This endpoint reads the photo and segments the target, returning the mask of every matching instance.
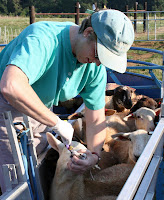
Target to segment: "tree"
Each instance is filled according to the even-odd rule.
[[[50,13],[55,12],[57,13],[62,12],[66,13],[71,12],[75,12],[75,5],[77,1],[78,0],[45,0],[0,0],[0,13],[3,14],[9,14],[11,13],[15,15],[19,15],[22,13],[27,13],[28,8],[30,5],[34,5],[35,7],[36,12],[41,12],[46,13],[44,12]],[[102,9],[102,3],[106,4],[108,8],[117,9],[124,12],[125,10],[125,6],[128,5],[129,9],[134,9],[134,4],[136,0],[124,0],[126,1],[118,0],[105,0],[97,1],[91,0],[93,1],[87,0],[79,0],[79,2],[81,6],[80,12],[84,12],[88,9],[92,9],[92,4],[93,2],[97,2],[98,7]],[[161,11],[164,10],[164,1],[162,0],[137,0],[138,3],[138,9],[143,9],[145,1],[147,2],[147,6],[149,11],[153,10],[157,10]]]

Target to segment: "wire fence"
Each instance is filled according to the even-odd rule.
[[[0,44],[7,44],[16,37],[20,34],[23,29],[14,29],[10,27],[4,26],[5,27],[0,27]]]

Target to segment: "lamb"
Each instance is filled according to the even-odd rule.
[[[52,183],[51,190],[51,200],[60,200],[64,199],[79,200],[83,199],[90,200],[98,200],[105,199],[112,200],[116,198],[128,177],[132,170],[135,164],[120,164],[109,167],[102,170],[96,169],[89,169],[85,174],[80,175],[71,171],[67,167],[67,163],[70,158],[70,153],[61,141],[60,141],[51,134],[47,132],[47,139],[49,143],[55,150],[59,152],[59,158],[57,164],[55,175]],[[139,156],[147,142],[150,136],[149,136],[143,132],[142,135],[139,131],[138,134],[131,133],[127,134],[122,134],[124,137],[131,138],[133,142],[131,147],[129,144],[129,152],[135,155]],[[78,151],[80,149],[86,149],[86,147],[78,142],[72,141],[71,145],[73,146],[74,150]],[[140,141],[145,141],[145,144],[141,148],[139,152],[137,146],[140,146]],[[140,135],[140,139],[135,139],[136,135]],[[116,135],[117,139],[121,135]],[[148,137],[146,140],[142,139]],[[102,156],[102,160],[104,159]]]
[[[106,90],[105,103],[106,101],[105,108],[111,109],[115,109],[118,112],[122,112],[127,110],[125,109],[129,109],[131,108],[133,104],[132,105],[132,100],[135,89],[131,88],[127,86],[119,86],[114,89],[110,90]]]
[[[105,96],[106,102],[106,108],[114,109],[118,112],[123,112],[123,111],[127,113],[130,112],[130,113],[134,112],[141,107],[146,107],[150,108],[154,110],[160,105],[162,99],[160,98],[154,99],[149,97],[145,95],[137,94],[135,89],[128,86],[122,86],[115,83],[108,83],[106,87],[106,98]]]
[[[135,91],[135,89],[133,88],[131,88],[127,86],[121,86],[114,83],[108,83],[106,87],[106,97],[105,95],[106,106],[104,106],[108,109],[114,109],[119,112],[124,111],[122,110],[130,109],[132,106],[132,102],[131,97],[132,99]],[[80,97],[78,98],[73,98],[67,101],[63,102],[59,102],[59,105],[65,107],[67,112],[67,113],[71,114],[73,109],[76,110],[83,102],[82,98]]]

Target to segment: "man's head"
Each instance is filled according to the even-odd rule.
[[[134,32],[132,24],[128,17],[123,13],[117,10],[112,10],[108,9],[110,10],[104,10],[97,12],[94,13],[91,18],[91,23],[95,33],[96,33],[97,37],[97,46],[98,56],[101,63],[107,67],[116,71],[123,73],[126,71],[127,63],[127,52],[131,46],[134,40]]]
[[[96,38],[95,40],[97,43],[97,50],[99,61],[105,66],[109,68],[118,72],[123,73],[126,71],[127,63],[127,52],[131,46],[134,40],[134,30],[131,22],[127,16],[123,13],[117,10],[107,9],[109,10],[102,10],[98,12],[93,13],[90,18],[84,21],[83,22],[79,30],[79,33],[83,33],[87,27],[92,27],[93,29],[93,33],[95,33],[91,35],[93,39]]]

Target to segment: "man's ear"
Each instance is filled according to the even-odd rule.
[[[94,31],[92,27],[88,27],[84,30],[83,35],[84,37],[88,37],[90,35],[94,33]]]

